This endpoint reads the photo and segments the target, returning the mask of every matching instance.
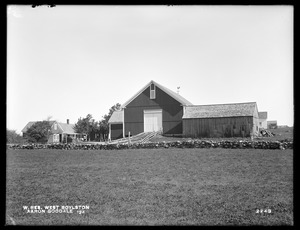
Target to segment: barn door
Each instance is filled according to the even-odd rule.
[[[151,132],[156,131],[154,132],[161,131],[162,131],[162,110],[144,110],[144,132]]]

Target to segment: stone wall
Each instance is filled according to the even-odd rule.
[[[242,149],[247,149],[251,148],[256,149],[282,149],[280,150],[289,149],[293,149],[293,141],[261,141],[229,140],[223,140],[219,141],[209,140],[188,140],[186,141],[160,142],[136,143],[130,145],[126,144],[62,144],[43,144],[13,145],[7,145],[7,149],[53,149],[76,150],[104,150],[127,149],[140,149],[171,148],[219,148]]]

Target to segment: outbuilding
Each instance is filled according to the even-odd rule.
[[[220,104],[204,105],[200,105],[186,106],[183,117],[183,136],[188,137],[201,137],[199,138],[208,137],[249,137],[252,135],[257,135],[259,131],[259,122],[258,111],[257,107],[256,102],[250,102],[248,103]]]

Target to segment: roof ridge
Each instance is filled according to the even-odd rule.
[[[170,89],[152,80],[151,82],[157,85],[158,85],[158,87],[162,88],[163,91],[166,91],[171,93],[172,94],[173,94],[173,96],[179,97],[180,97],[180,99],[186,102],[185,104],[189,103],[190,104],[192,105],[192,103],[186,99],[181,95]],[[172,95],[170,95],[171,97]]]
[[[192,107],[203,106],[207,106],[222,105],[229,105],[244,104],[256,104],[256,102],[240,102],[238,103],[225,103],[215,104],[211,104],[197,105],[187,105],[187,107]]]

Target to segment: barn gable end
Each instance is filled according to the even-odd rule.
[[[152,123],[158,122],[158,124],[153,124],[153,126],[157,126],[157,130],[153,128],[154,131],[160,131],[164,134],[182,134],[182,127],[183,105],[191,104],[191,103],[179,95],[172,91],[164,87],[153,81],[151,81],[146,87],[127,102],[122,106],[124,109],[124,113],[125,135],[128,135],[129,131],[131,135],[134,135],[146,131],[150,131]],[[155,91],[153,95],[151,95],[151,89]],[[154,97],[150,98],[154,95]]]
[[[182,126],[183,106],[187,105],[191,105],[191,103],[180,95],[153,81],[151,81],[146,85],[132,97],[121,106],[121,110],[123,114],[122,120],[118,114],[121,111],[115,111],[109,121],[111,138],[115,140],[116,136],[120,137],[120,131],[122,127],[122,137],[128,136],[129,131],[131,136],[143,132],[157,131],[166,134],[182,134]]]

